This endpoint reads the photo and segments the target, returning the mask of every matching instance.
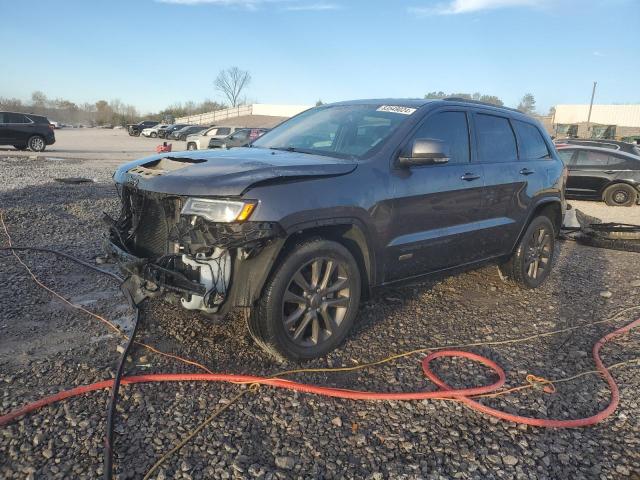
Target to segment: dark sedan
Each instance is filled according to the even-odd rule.
[[[268,131],[268,129],[260,128],[254,128],[252,129],[241,129],[226,137],[222,138],[212,138],[209,142],[208,147],[209,149],[220,148],[228,148],[246,146],[259,137]]]
[[[640,156],[634,155],[618,150],[596,147],[572,145],[558,145],[557,150],[568,169],[568,176],[566,190],[566,198],[601,200],[612,206],[631,206],[637,204],[640,197]]]
[[[568,145],[572,145],[603,148],[617,150],[634,155],[640,155],[640,145],[632,143],[621,141],[605,139],[586,139],[568,138],[566,139],[558,139],[554,142],[557,147]]]
[[[169,138],[172,133],[185,127],[190,126],[187,124],[172,124],[163,129],[159,129],[158,133],[158,137],[161,138]]]
[[[192,126],[187,126],[181,129],[173,131],[171,134],[166,137],[175,140],[180,140],[185,141],[187,136],[198,132],[208,128],[207,126],[197,125]]]

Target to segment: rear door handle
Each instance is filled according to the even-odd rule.
[[[527,168],[522,168],[519,173],[526,176],[535,173],[534,171]]]
[[[480,178],[480,175],[477,175],[473,173],[465,173],[465,174],[461,176],[461,180],[470,181],[476,180]]]

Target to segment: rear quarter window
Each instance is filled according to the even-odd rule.
[[[534,125],[514,119],[513,124],[519,139],[520,153],[520,159],[533,160],[550,158],[550,154],[546,143],[539,129]]]
[[[475,114],[475,121],[478,149],[478,157],[481,162],[487,163],[516,161],[518,157],[517,152],[516,141],[513,130],[509,121],[507,118],[493,115],[483,114]]]

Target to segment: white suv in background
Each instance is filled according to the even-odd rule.
[[[187,150],[200,150],[208,148],[209,142],[212,138],[224,138],[238,130],[242,129],[245,127],[233,126],[215,126],[198,133],[190,135],[186,138],[187,143]]]
[[[141,131],[141,135],[147,137],[154,138],[158,137],[158,132],[160,128],[165,128],[169,125],[165,124],[159,124],[152,127],[146,128]]]

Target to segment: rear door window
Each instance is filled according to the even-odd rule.
[[[550,158],[548,147],[542,135],[536,126],[525,122],[514,120],[513,125],[519,137],[520,155],[520,159],[531,160]]]
[[[470,159],[469,142],[469,132],[466,112],[460,111],[450,111],[437,113],[427,119],[420,127],[414,136],[413,140],[418,139],[432,139],[441,141],[449,148],[449,163],[469,163]]]
[[[581,167],[593,167],[591,168],[605,167],[609,165],[610,157],[608,153],[597,151],[583,150],[579,150],[576,155],[575,162],[576,166]]]
[[[9,113],[5,114],[7,117],[7,123],[21,124],[30,123],[32,122],[25,116],[26,115],[16,113]]]
[[[509,162],[516,161],[518,157],[517,152],[516,141],[513,130],[509,121],[507,118],[493,115],[483,114],[475,114],[475,123],[478,147],[478,156],[480,161],[485,163],[504,162]]]

